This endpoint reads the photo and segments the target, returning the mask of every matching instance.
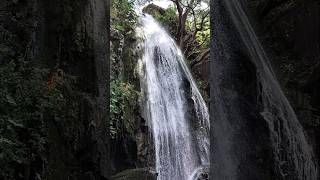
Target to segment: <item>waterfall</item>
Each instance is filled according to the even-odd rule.
[[[232,117],[225,113],[228,107],[224,104],[226,93],[222,90],[225,82],[218,80],[224,75],[228,74],[227,70],[233,72],[241,67],[234,66],[237,54],[240,51],[247,53],[249,57],[247,59],[255,70],[254,75],[256,79],[256,90],[251,91],[256,93],[256,104],[251,107],[251,115],[244,115],[243,112],[244,107],[229,108],[228,113],[241,114],[237,117],[233,117],[235,122],[241,119],[241,123],[249,121],[247,117],[252,117],[258,121],[260,126],[266,125],[268,140],[269,145],[265,147],[271,149],[273,160],[272,169],[275,173],[277,179],[304,180],[313,180],[317,179],[317,169],[312,150],[306,140],[303,129],[296,116],[292,108],[280,87],[273,72],[268,58],[259,41],[239,0],[214,1],[213,6],[224,6],[218,10],[214,10],[215,15],[212,19],[214,32],[213,34],[214,64],[216,72],[214,74],[215,85],[213,86],[215,106],[215,113],[218,117],[215,122],[216,128],[213,129],[213,133],[218,144],[215,148],[218,153],[213,160],[218,161],[212,173],[214,177],[223,177],[226,179],[237,179],[246,175],[248,180],[253,178],[265,179],[262,173],[253,174],[249,169],[247,174],[236,170],[243,166],[252,165],[232,153],[242,148],[233,149],[234,141],[230,140],[234,137],[234,132],[238,133],[239,129],[231,123],[226,123]],[[242,98],[238,89],[232,89],[233,99],[235,102]],[[229,170],[225,171],[218,167],[223,160],[224,166]],[[252,157],[255,152],[251,152],[247,154],[242,153],[242,156]],[[245,145],[251,145],[251,148],[255,148],[248,139]],[[228,155],[218,156],[224,153],[220,151],[228,152]],[[252,102],[248,101],[242,101],[248,105]],[[262,154],[254,154],[259,157]],[[263,164],[255,160],[251,160],[258,163]],[[246,87],[248,91],[253,90]],[[238,134],[245,134],[243,131]],[[222,47],[225,52],[221,52]],[[250,136],[250,140],[255,137]],[[224,172],[219,174],[219,170]],[[229,31],[233,28],[234,32]],[[229,65],[229,69],[225,67]],[[255,133],[253,129],[249,129]],[[230,64],[234,65],[231,68]],[[264,132],[260,131],[261,135]],[[256,169],[256,166],[251,167]],[[224,69],[222,74],[222,67]]]
[[[144,54],[142,59],[143,69],[141,77],[142,90],[145,94],[146,102],[144,106],[150,129],[151,129],[155,148],[156,170],[158,174],[158,180],[186,180],[191,179],[195,171],[204,166],[207,166],[209,162],[209,119],[208,110],[187,66],[181,51],[174,41],[162,27],[149,15],[141,15],[140,20],[141,28],[139,32],[144,41],[142,46]]]

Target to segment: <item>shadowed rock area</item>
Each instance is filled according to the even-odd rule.
[[[213,98],[210,106],[212,122],[211,159],[212,164],[211,177],[221,179],[317,179],[317,173],[315,156],[317,152],[316,148],[310,149],[318,144],[312,142],[312,137],[308,136],[308,129],[300,125],[304,125],[304,117],[299,122],[276,81],[278,76],[282,84],[280,69],[276,68],[275,75],[270,64],[275,65],[273,53],[269,53],[270,59],[264,52],[249,22],[256,16],[245,16],[249,13],[248,6],[252,4],[235,0],[233,1],[212,1],[211,6],[212,12],[211,16],[212,40],[211,87],[210,94]],[[284,89],[287,97],[290,91],[288,89]],[[295,103],[289,98],[294,107]],[[275,38],[273,43],[278,43]]]
[[[109,52],[108,45],[109,1],[101,0],[83,0],[79,1],[59,0],[29,0],[17,0],[13,1],[5,0],[0,2],[0,21],[1,47],[0,64],[4,65],[13,59],[16,64],[22,66],[24,62],[35,68],[46,69],[50,72],[44,81],[48,80],[48,86],[60,76],[73,76],[76,83],[64,84],[61,97],[67,102],[65,109],[60,112],[65,114],[61,119],[44,116],[45,120],[42,128],[47,129],[41,140],[45,141],[45,148],[41,150],[41,155],[29,153],[27,160],[15,167],[14,171],[17,177],[25,179],[37,179],[41,177],[54,180],[59,179],[96,180],[107,179],[110,172],[110,163],[108,132],[108,101],[109,87],[108,81],[109,75],[108,66]]]
[[[157,178],[157,173],[154,171],[147,168],[142,168],[138,169],[129,169],[121,172],[111,177],[111,180],[156,180]]]
[[[320,37],[320,2],[316,0],[301,1],[303,0],[280,1],[248,0],[248,10],[256,27],[258,33],[264,46],[271,56],[271,62],[279,80],[287,96],[307,134],[308,140],[313,147],[318,163],[320,159],[320,131],[319,124],[320,105],[319,92],[319,84],[320,80],[319,71],[320,47],[319,43]]]

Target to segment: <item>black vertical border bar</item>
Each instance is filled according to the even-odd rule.
[[[108,103],[107,106],[107,112],[106,119],[107,125],[106,123],[107,131],[107,139],[108,145],[107,143],[108,161],[108,165],[107,169],[109,170],[107,173],[108,178],[110,175],[111,177],[111,165],[110,146],[110,139],[109,135],[110,125],[110,102],[110,68],[111,60],[110,55],[111,57],[110,44],[110,21],[110,11],[112,0],[105,0],[106,2],[106,20],[107,34],[106,47],[107,47],[106,51],[107,55],[106,54],[107,67],[106,74],[107,72],[106,89],[106,98]]]
[[[216,0],[210,0],[210,43],[210,49],[209,64],[209,68],[208,72],[209,76],[208,80],[209,82],[209,98],[208,107],[209,113],[210,131],[209,135],[210,141],[210,151],[209,160],[210,164],[209,173],[209,178],[213,179],[213,171],[212,164],[213,160],[212,156],[213,150],[213,135],[212,131],[213,127],[213,112],[212,108],[213,104],[213,96],[212,98],[213,92],[213,84],[212,86],[213,78],[213,52],[214,48],[213,47],[213,34],[214,28],[213,28],[214,2]]]

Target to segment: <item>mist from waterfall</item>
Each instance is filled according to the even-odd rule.
[[[209,117],[207,107],[185,62],[182,52],[165,30],[149,15],[141,15],[140,20],[141,27],[137,31],[139,35],[143,40],[142,48],[144,53],[142,60],[141,91],[145,94],[145,102],[144,107],[155,148],[156,168],[158,175],[158,180],[185,180],[192,179],[198,171],[209,164]]]

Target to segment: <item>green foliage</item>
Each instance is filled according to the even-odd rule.
[[[210,11],[209,6],[209,2],[205,0],[200,0],[202,1],[197,1],[195,5],[194,4],[194,8],[189,15],[186,24],[186,28],[190,31],[194,31],[198,29],[197,33],[195,39],[196,37],[197,42],[203,46],[201,47],[207,48],[209,47],[210,39],[210,15],[209,17]]]
[[[202,47],[205,48],[209,48],[210,40],[210,27],[209,18],[204,24],[203,30],[199,31],[196,36],[196,39],[199,44],[202,44]]]
[[[38,166],[46,161],[44,154],[46,149],[47,137],[47,120],[63,119],[61,112],[65,106],[65,100],[62,94],[61,86],[63,82],[59,82],[59,76],[55,76],[55,81],[48,84],[47,79],[50,72],[46,69],[29,68],[28,64],[18,65],[13,62],[0,66],[0,155],[0,179],[16,179],[27,176],[28,171],[26,169]],[[42,167],[32,169],[30,176],[41,178]]]
[[[135,25],[136,21],[136,15],[134,11],[133,4],[134,3],[127,0],[114,0],[116,1],[112,1],[111,14],[111,29],[117,30],[118,31],[123,34],[124,34],[129,31],[132,30]]]
[[[134,86],[128,83],[124,83],[117,80],[111,82],[110,87],[111,96],[110,97],[110,109],[111,115],[110,128],[110,132],[111,138],[116,139],[119,134],[119,130],[120,132],[122,121],[123,123],[125,118],[124,116],[126,109],[126,107],[130,101],[134,101],[137,96],[139,92],[135,91]]]
[[[155,18],[159,22],[169,30],[170,34],[174,36],[177,33],[178,29],[178,20],[177,11],[175,7],[174,6],[170,6],[170,7],[166,9],[164,14],[161,15],[161,14],[156,15]]]

